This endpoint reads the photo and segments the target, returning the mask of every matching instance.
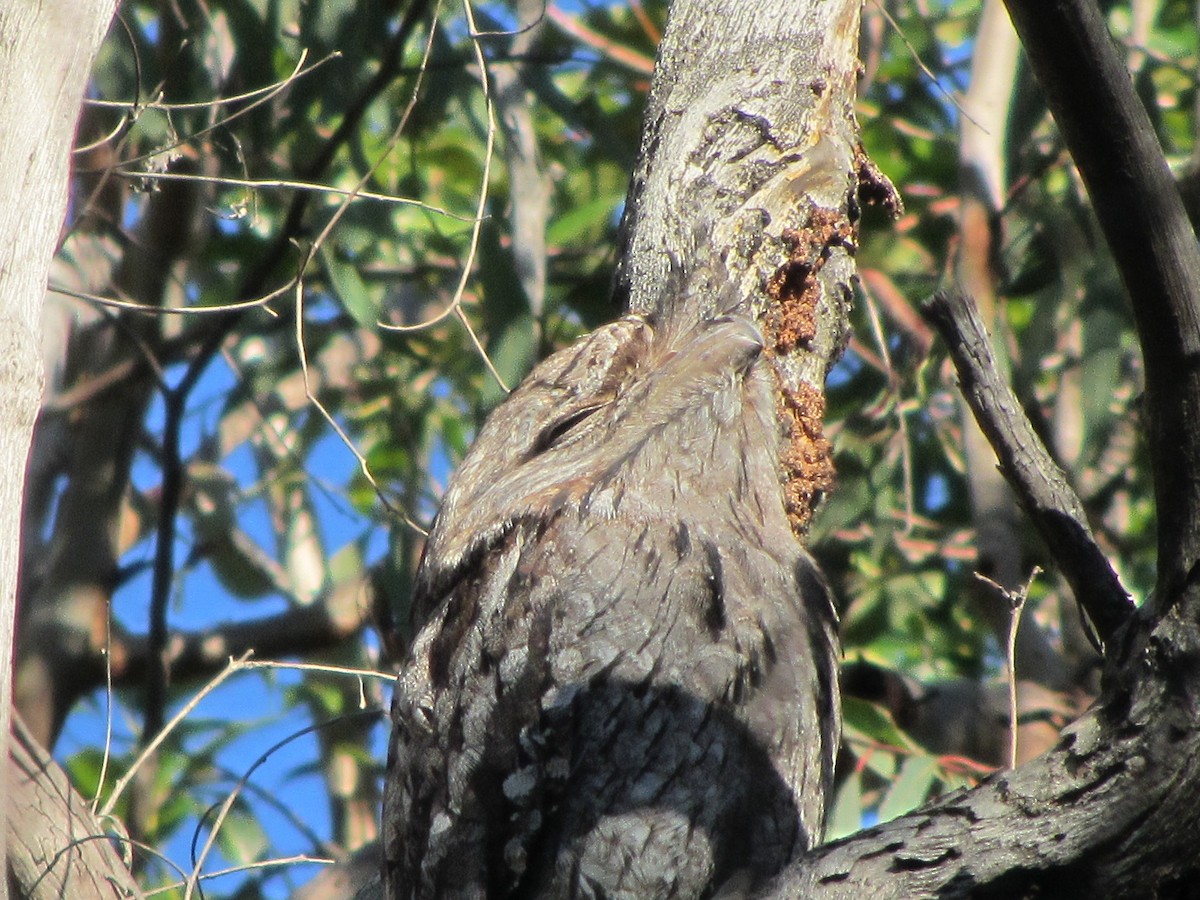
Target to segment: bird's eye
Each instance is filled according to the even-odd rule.
[[[546,451],[562,441],[565,436],[573,429],[592,415],[604,405],[596,404],[574,410],[554,421],[541,432],[534,444],[532,451],[533,455]]]

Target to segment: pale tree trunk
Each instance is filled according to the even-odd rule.
[[[853,110],[858,72],[857,49],[861,4],[852,0],[790,3],[676,0],[662,44],[644,122],[639,161],[631,184],[616,282],[617,299],[633,311],[698,321],[734,306],[759,321],[777,360],[784,393],[823,388],[824,377],[844,345],[850,302],[859,187],[872,199],[892,200],[890,185],[878,179],[862,155]],[[662,293],[672,261],[699,274],[672,295]]]
[[[12,881],[16,897],[22,900],[62,900],[69,897],[89,900],[141,900],[143,895],[121,855],[129,848],[122,847],[102,829],[85,799],[77,793],[67,776],[18,719],[12,733],[10,788],[10,799],[13,821],[21,823],[12,829],[9,851]]]
[[[11,676],[23,471],[41,395],[40,311],[49,267],[66,211],[70,150],[89,69],[115,10],[115,0],[88,0],[67,4],[18,0],[0,5],[0,125],[5,137],[0,142],[0,517],[0,759],[8,760],[7,745],[11,728]],[[0,828],[0,864],[4,859],[4,828]],[[0,784],[0,799],[9,796]]]
[[[822,429],[825,377],[844,349],[852,300],[858,213],[862,203],[900,204],[892,187],[862,153],[853,109],[859,72],[857,56],[861,4],[857,2],[673,2],[645,115],[639,160],[630,189],[615,287],[617,299],[632,311],[692,323],[735,309],[758,322],[777,378],[776,406],[783,443],[778,451],[784,503],[797,537],[804,537],[814,507],[833,482],[831,451]],[[672,265],[684,270],[683,283],[664,293]]]

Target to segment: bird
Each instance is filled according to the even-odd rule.
[[[729,884],[759,885],[820,839],[839,735],[837,618],[829,588],[817,564],[794,534],[785,511],[777,459],[782,437],[775,416],[776,384],[759,330],[750,319],[731,312],[694,324],[626,314],[542,361],[487,420],[444,496],[415,578],[413,613],[421,625],[396,680],[384,794],[383,841],[385,895],[394,900],[493,898],[701,898]]]

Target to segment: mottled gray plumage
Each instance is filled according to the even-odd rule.
[[[417,576],[416,613],[426,620],[397,683],[384,813],[385,873],[390,898],[564,897],[687,898],[708,896],[732,877],[751,885],[769,876],[819,836],[838,735],[835,620],[826,585],[786,520],[775,460],[779,442],[772,383],[755,326],[740,317],[722,317],[682,333],[658,331],[639,317],[627,316],[544,361],[491,417],[448,491]]]

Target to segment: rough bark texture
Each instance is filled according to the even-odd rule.
[[[55,898],[87,898],[91,900],[134,900],[143,896],[114,843],[101,827],[86,801],[74,790],[66,773],[43,750],[18,720],[14,729],[11,751],[11,799],[14,825],[10,828],[12,872],[18,896],[32,900],[51,900]]]
[[[494,413],[447,494],[418,575],[416,615],[429,618],[398,681],[384,818],[387,893],[391,897],[563,896],[652,898],[709,896],[723,883],[752,889],[819,838],[838,736],[835,618],[822,576],[797,539],[832,475],[828,443],[821,434],[822,382],[844,339],[859,191],[892,197],[858,152],[852,113],[858,3],[676,2],[673,7],[646,116],[641,163],[631,186],[617,294],[633,313],[550,358]]]
[[[633,313],[544,362],[492,416],[447,494],[418,576],[417,615],[429,617],[398,683],[384,820],[387,888],[390,897],[546,896],[703,897],[723,884],[759,885],[819,838],[838,737],[835,618],[822,576],[797,539],[832,475],[828,443],[821,434],[822,382],[845,337],[859,188],[891,192],[860,159],[852,114],[858,3],[676,2],[673,7],[646,116],[641,163],[631,186],[617,296]]]
[[[1200,868],[1200,815],[1196,798],[1200,710],[1195,689],[1196,634],[1194,625],[1174,611],[1150,635],[1139,635],[1128,650],[1122,675],[1111,682],[1103,704],[1067,729],[1057,747],[1034,762],[994,776],[970,792],[957,792],[918,812],[820,849],[797,861],[763,897],[858,898],[868,891],[875,898],[1096,898],[1193,897]],[[1193,589],[1183,605],[1194,608],[1200,598]]]
[[[760,2],[674,2],[648,102],[638,165],[631,182],[615,294],[631,311],[694,322],[734,307],[760,324],[779,379],[778,411],[787,444],[782,454],[788,513],[799,533],[805,531],[813,506],[833,482],[829,446],[822,433],[824,378],[846,341],[859,201],[898,203],[892,188],[860,152],[853,109],[857,76],[858,2],[808,2],[783,4]],[[661,290],[673,260],[696,260],[720,254],[720,283],[672,293]]]
[[[1200,595],[1196,574],[1200,433],[1197,429],[1200,383],[1195,362],[1199,340],[1200,254],[1147,118],[1108,35],[1098,7],[1089,0],[1006,1],[1095,205],[1132,299],[1146,364],[1150,447],[1159,515],[1159,577],[1157,597],[1107,646],[1104,690],[1098,706],[1067,729],[1054,750],[1015,770],[993,776],[973,791],[954,794],[921,811],[818,850],[795,862],[764,896],[777,897],[937,897],[1175,898],[1195,896],[1200,866],[1200,775],[1196,760],[1200,745]]]
[[[104,0],[74,4],[49,4],[20,0],[0,6],[0,147],[0,511],[0,715],[0,760],[5,760],[10,724],[13,627],[18,566],[21,495],[25,463],[41,393],[40,312],[49,264],[63,221],[71,143],[88,71],[115,9],[115,2]],[[0,825],[3,824],[5,790],[0,769]],[[0,827],[0,871],[4,864],[4,827]],[[0,898],[7,890],[0,880]]]

